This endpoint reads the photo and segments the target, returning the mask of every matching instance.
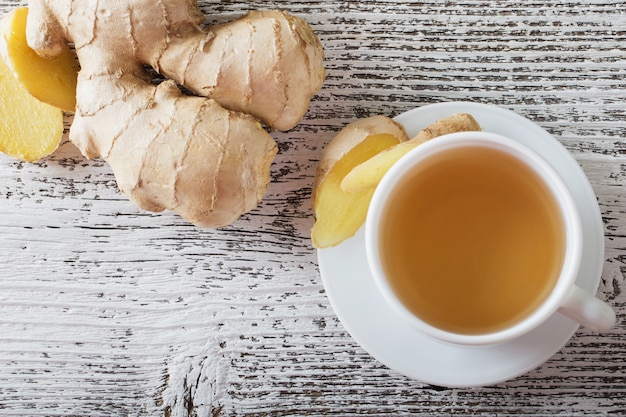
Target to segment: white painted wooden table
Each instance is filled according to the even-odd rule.
[[[273,168],[273,181],[261,206],[231,227],[220,230],[198,230],[171,213],[155,214],[139,211],[118,192],[111,170],[100,161],[86,161],[70,143],[64,143],[56,154],[36,164],[20,163],[2,155],[0,162],[0,416],[106,416],[423,415],[573,416],[626,415],[626,37],[626,6],[622,0],[484,1],[240,1],[202,2],[209,22],[227,21],[250,9],[281,8],[306,18],[320,36],[326,50],[328,79],[302,123],[291,131],[273,134],[281,146]],[[612,332],[599,336],[581,328],[566,346],[542,366],[519,378],[487,388],[443,389],[405,378],[371,358],[345,331],[327,300],[308,233],[312,223],[310,195],[315,168],[323,147],[344,124],[372,114],[394,115],[430,103],[461,100],[495,104],[515,111],[541,125],[569,149],[588,176],[599,201],[606,232],[606,255],[599,295],[615,306],[619,323]],[[27,1],[0,0],[0,15]]]

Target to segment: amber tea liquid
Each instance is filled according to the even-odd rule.
[[[394,291],[406,307],[425,322],[448,331],[465,334],[479,334],[500,330],[523,319],[547,297],[556,283],[565,254],[565,232],[556,201],[537,175],[524,163],[504,152],[495,149],[475,146],[445,151],[423,163],[400,184],[393,193],[385,210],[380,237],[383,267]]]

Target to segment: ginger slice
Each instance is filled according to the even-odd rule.
[[[351,150],[333,166],[324,180],[320,183],[316,193],[315,216],[316,221],[312,230],[312,238],[314,246],[318,248],[333,246],[354,235],[364,222],[374,189],[353,193],[347,193],[341,190],[340,184],[344,176],[355,166],[381,151],[399,143],[399,138],[389,134],[378,134],[369,136]]]
[[[341,184],[341,189],[345,192],[363,192],[375,188],[389,169],[404,155],[419,145],[427,141],[436,137],[451,133],[466,131],[477,131],[481,130],[480,126],[470,114],[464,113],[459,113],[443,119],[438,120],[421,131],[413,138],[409,141],[403,142],[380,153],[374,156],[370,159],[357,166],[346,175]]]
[[[63,132],[63,112],[58,108],[41,102],[35,98],[17,81],[4,61],[0,58],[0,151],[15,158],[25,161],[32,162],[51,154],[58,146],[61,140]]]
[[[39,55],[28,46],[26,38],[26,28],[28,13],[28,8],[23,7],[15,9],[5,16],[0,23],[0,53],[13,74],[29,93],[41,101],[49,104],[68,112],[74,112],[76,105],[76,93],[78,66],[73,53],[67,45],[63,45],[62,51],[53,57],[45,58]]]
[[[315,214],[315,222],[311,234],[313,245],[318,248],[323,248],[337,245],[355,234],[364,222],[373,193],[373,189],[355,193],[347,193],[341,190],[340,185],[343,177],[357,165],[367,160],[381,151],[408,139],[403,128],[392,120],[383,116],[376,116],[355,122],[342,130],[331,142],[326,149],[319,166],[313,196],[313,210]]]

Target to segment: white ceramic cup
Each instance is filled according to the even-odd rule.
[[[365,231],[365,241],[368,262],[377,286],[388,303],[406,320],[425,334],[446,342],[461,345],[483,345],[500,343],[517,338],[539,326],[558,311],[582,325],[595,331],[606,331],[613,327],[616,319],[614,311],[605,303],[579,287],[575,284],[582,255],[582,227],[576,204],[568,188],[554,169],[538,154],[516,141],[500,135],[484,132],[461,132],[435,138],[415,148],[396,163],[385,176],[374,193],[367,216]],[[470,334],[456,333],[433,326],[417,316],[406,307],[392,288],[383,265],[380,234],[385,212],[393,200],[403,179],[420,165],[443,152],[468,147],[480,146],[503,151],[525,163],[540,177],[555,198],[565,230],[565,254],[560,273],[551,292],[531,313],[508,327],[489,333]]]

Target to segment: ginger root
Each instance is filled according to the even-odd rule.
[[[322,86],[325,76],[323,65],[323,51],[319,41],[309,26],[300,18],[277,11],[249,12],[246,17],[230,23],[211,27],[208,33],[195,27],[190,27],[184,37],[173,37],[160,53],[146,54],[145,60],[161,73],[185,86],[196,94],[213,98],[227,108],[253,115],[276,130],[289,130],[301,120],[309,106],[309,100]],[[133,34],[151,39],[155,34],[151,32]],[[240,51],[249,51],[244,57]]]
[[[464,113],[460,113],[437,121],[427,127],[418,133],[414,138],[385,150],[374,156],[370,159],[354,167],[350,172],[346,174],[341,183],[341,189],[345,192],[363,192],[367,190],[373,190],[382,179],[386,172],[404,155],[419,145],[427,141],[436,137],[451,133],[466,131],[476,131],[481,130],[480,126],[470,114]]]
[[[62,138],[63,130],[63,114],[61,110],[53,106],[41,102],[32,96],[14,76],[4,60],[0,59],[0,151],[10,156],[24,161],[33,162],[51,154],[58,146]]]
[[[386,149],[408,139],[403,127],[387,117],[381,116],[376,116],[360,120],[348,125],[333,138],[324,151],[317,171],[312,200],[312,206],[315,216],[315,221],[311,234],[313,245],[318,248],[334,246],[355,234],[364,222],[374,190],[366,190],[362,192],[348,193],[341,190],[340,185],[345,175],[357,165]]]
[[[58,56],[69,43],[73,43],[81,68],[78,78],[76,112],[68,138],[89,158],[102,157],[111,165],[120,189],[142,208],[153,211],[173,210],[192,223],[205,227],[227,226],[259,203],[270,180],[270,167],[278,147],[257,119],[275,128],[286,129],[298,123],[324,79],[322,46],[305,21],[281,12],[252,13],[234,22],[209,29],[200,28],[204,18],[195,0],[102,0],[95,2],[72,0],[30,0],[27,27],[27,44],[44,57]],[[146,70],[146,64],[172,79],[155,86]],[[209,98],[182,95],[176,81],[191,91]]]
[[[165,0],[157,2],[146,0],[102,0],[98,2],[88,2],[76,0],[31,0],[28,33],[28,44],[43,55],[57,55],[69,39],[75,44],[82,70],[89,73],[111,72],[134,65],[134,71],[141,71],[141,65],[150,65],[158,72],[182,85],[195,94],[212,98],[228,109],[249,114],[277,130],[288,130],[297,124],[308,109],[311,97],[322,87],[325,76],[322,45],[310,27],[303,19],[278,11],[250,12],[245,16],[232,22],[203,29],[199,26],[206,20],[195,0]]]
[[[73,112],[76,104],[76,90],[78,66],[73,53],[67,45],[63,46],[59,54],[50,58],[45,58],[40,56],[28,46],[26,39],[26,28],[28,12],[28,8],[18,8],[5,15],[0,22],[0,54],[11,70],[13,74],[29,93],[41,101],[57,107],[67,112]]]

